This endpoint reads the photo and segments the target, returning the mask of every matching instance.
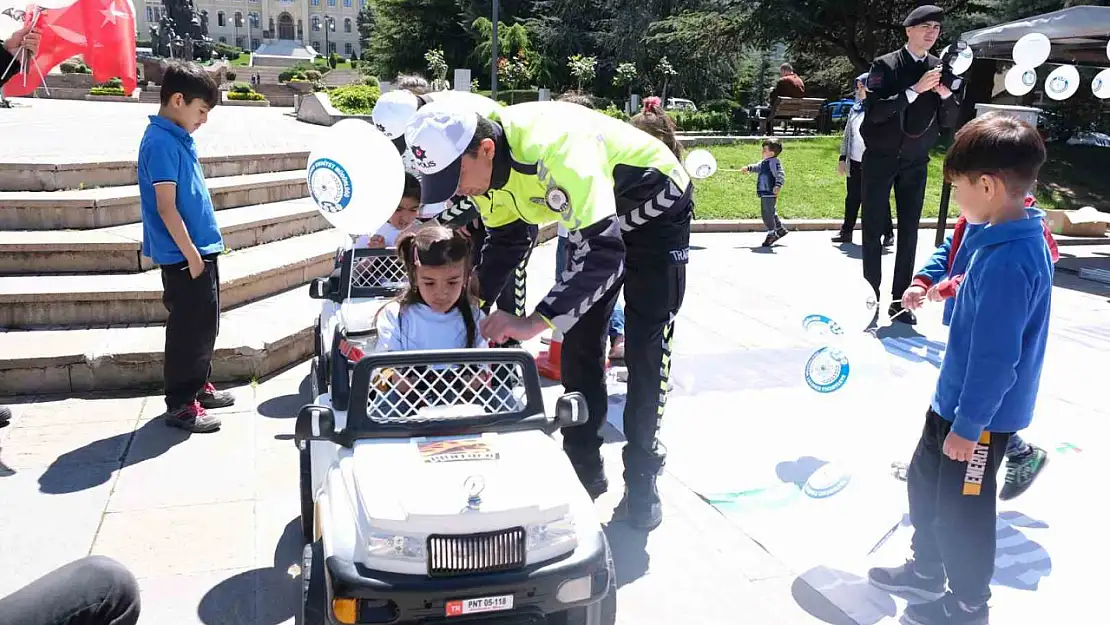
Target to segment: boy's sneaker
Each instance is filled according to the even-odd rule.
[[[869,570],[868,575],[870,583],[874,586],[891,593],[912,593],[926,599],[935,600],[945,596],[946,580],[943,575],[932,577],[923,576],[917,571],[913,560],[908,560],[904,565],[896,567],[876,567]]]
[[[777,240],[780,240],[786,236],[789,232],[785,227],[780,225],[776,230],[775,233]]]
[[[199,401],[195,401],[187,405],[167,412],[164,417],[167,425],[179,428],[192,433],[209,433],[219,430],[222,424],[218,418],[208,414]]]
[[[198,402],[203,408],[211,410],[233,406],[236,400],[230,391],[218,391],[210,382],[205,384],[202,390],[197,397]]]
[[[777,232],[768,232],[765,239],[762,244],[762,247],[767,248],[771,247],[776,241],[780,238]]]
[[[1001,500],[1006,501],[1011,500],[1021,495],[1029,489],[1048,461],[1048,456],[1046,451],[1038,447],[1030,445],[1030,449],[1027,453],[1007,460],[1005,481],[999,496]]]
[[[985,604],[972,608],[963,604],[950,594],[946,594],[942,598],[926,603],[917,604],[908,606],[903,614],[902,621],[905,625],[989,625],[989,607]]]

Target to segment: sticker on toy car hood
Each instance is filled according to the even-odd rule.
[[[438,463],[493,460],[499,460],[499,453],[494,447],[488,437],[478,436],[450,439],[426,440],[417,442],[417,447],[424,463]]]

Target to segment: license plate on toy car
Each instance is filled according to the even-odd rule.
[[[514,595],[506,595],[449,601],[446,604],[446,616],[449,617],[500,611],[511,610],[514,605]]]

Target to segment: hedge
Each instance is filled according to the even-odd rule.
[[[123,88],[118,86],[94,86],[89,91],[89,95],[100,96],[125,96],[126,94]]]
[[[253,91],[244,93],[239,91],[230,91],[227,95],[227,100],[254,101],[261,101],[266,99],[264,95]]]
[[[332,104],[343,113],[368,115],[372,113],[373,108],[381,94],[380,90],[377,86],[361,85],[349,85],[332,89],[329,94],[329,98]]]

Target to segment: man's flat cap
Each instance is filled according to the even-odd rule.
[[[943,21],[944,15],[944,10],[938,6],[930,5],[924,5],[912,10],[903,22],[903,27],[913,27],[928,22],[939,22]]]

